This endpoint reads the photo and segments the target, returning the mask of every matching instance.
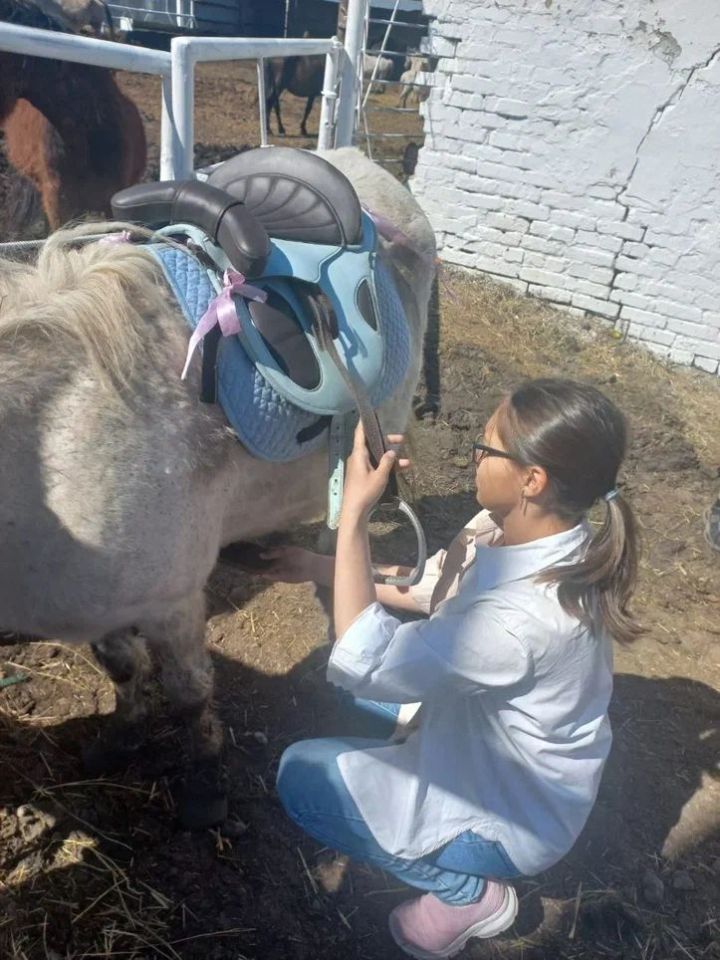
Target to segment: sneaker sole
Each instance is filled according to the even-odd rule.
[[[460,936],[442,950],[436,951],[426,951],[403,940],[399,933],[394,926],[394,918],[392,913],[389,918],[389,925],[391,934],[396,944],[402,951],[418,960],[445,960],[454,956],[462,950],[471,938],[492,938],[510,928],[516,919],[519,907],[517,895],[514,887],[508,885],[505,901],[499,912],[490,917],[471,926]]]

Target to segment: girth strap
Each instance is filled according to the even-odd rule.
[[[373,408],[364,385],[353,376],[340,357],[332,335],[332,324],[329,306],[323,294],[302,297],[311,313],[319,344],[325,349],[341,375],[355,401],[357,411],[362,422],[371,461],[376,468],[387,448],[380,423]],[[427,556],[425,536],[420,522],[408,504],[398,496],[397,477],[393,470],[380,503],[396,502],[398,509],[408,517],[415,531],[418,548],[417,564],[407,577],[385,575],[373,568],[375,581],[400,586],[413,586],[422,579]],[[329,443],[331,455],[335,460],[330,480],[330,504],[339,504],[338,487],[341,492],[344,475],[344,459],[347,455],[348,428],[348,417],[333,418]],[[330,515],[328,524],[333,530],[339,517]]]
[[[319,344],[328,354],[338,370],[355,402],[356,408],[363,424],[366,440],[373,464],[376,468],[386,449],[384,438],[379,421],[363,385],[350,372],[342,360],[335,344],[333,324],[330,307],[323,293],[312,295],[301,289],[299,297],[310,312]],[[397,496],[396,478],[393,473],[391,480],[393,487],[391,496]]]

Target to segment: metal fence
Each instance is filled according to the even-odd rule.
[[[382,164],[402,164],[404,158],[396,153],[389,154],[388,150],[399,141],[408,143],[414,138],[408,133],[377,130],[376,117],[382,114],[400,116],[417,114],[420,101],[427,89],[423,80],[423,71],[406,71],[410,57],[424,60],[428,70],[431,65],[421,50],[428,31],[426,19],[417,19],[423,15],[423,0],[394,0],[386,15],[366,17],[365,46],[373,26],[383,29],[380,42],[363,53],[376,58],[373,70],[364,72],[359,84],[361,93],[358,111],[358,131],[369,157]],[[392,59],[396,64],[399,59],[403,64],[403,74],[397,79],[383,79],[378,75],[382,58]],[[393,104],[371,102],[370,95],[378,87],[385,88],[388,93],[398,93],[398,101]],[[409,45],[400,43],[398,37],[410,34],[413,38]],[[417,105],[407,106],[408,98],[414,94],[417,98]]]
[[[202,62],[237,60],[256,60],[258,70],[260,143],[266,146],[264,59],[275,57],[325,55],[326,61],[317,149],[351,145],[355,131],[358,90],[358,65],[361,59],[368,0],[350,0],[345,45],[336,39],[230,38],[175,37],[169,53],[107,41],[3,23],[0,33],[0,49],[17,54],[50,58],[120,70],[160,75],[162,82],[160,176],[164,179],[181,179],[194,174],[194,74],[196,64]]]

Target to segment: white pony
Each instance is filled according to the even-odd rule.
[[[280,530],[324,511],[328,462],[325,452],[286,465],[255,460],[240,446],[218,407],[199,403],[199,361],[186,382],[179,380],[189,337],[185,322],[151,255],[136,245],[97,243],[69,247],[80,232],[98,231],[98,224],[52,234],[33,266],[0,259],[0,630],[90,644],[115,684],[117,704],[110,735],[100,741],[103,750],[123,754],[136,744],[145,711],[142,690],[151,648],[170,702],[189,722],[193,745],[193,773],[187,780],[183,816],[191,826],[221,820],[225,804],[216,780],[221,736],[211,705],[212,673],[204,641],[205,611],[203,589],[223,544]],[[433,231],[412,196],[396,179],[350,147],[323,155],[350,179],[364,205],[383,214],[400,229],[382,249],[403,301],[412,336],[412,366],[403,385],[379,413],[386,432],[404,429],[420,368],[435,250]]]

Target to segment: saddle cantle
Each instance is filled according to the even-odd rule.
[[[362,241],[362,209],[355,190],[345,176],[328,162],[313,153],[285,147],[252,149],[222,163],[211,172],[207,182],[241,201],[249,212],[261,223],[272,238],[333,246],[354,246]]]
[[[320,321],[329,329],[341,360],[353,378],[361,383],[375,407],[384,401],[402,381],[409,363],[409,336],[402,306],[389,273],[377,257],[377,235],[371,218],[363,212],[352,185],[337,169],[317,155],[290,148],[277,147],[248,151],[214,169],[208,183],[193,184],[193,209],[203,216],[186,217],[182,197],[186,188],[168,183],[129,188],[113,200],[114,215],[161,227],[155,235],[183,241],[185,250],[159,242],[147,246],[161,266],[193,330],[209,302],[220,289],[219,274],[230,267],[239,269],[268,296],[265,303],[234,298],[240,333],[219,343],[217,358],[217,397],[241,440],[255,456],[276,460],[296,459],[325,442],[331,418],[355,411],[356,398],[323,344]],[[250,252],[256,269],[248,270],[248,243],[217,227],[227,221],[230,210],[244,238],[252,237]],[[269,236],[267,256],[263,256],[262,234]],[[170,223],[171,217],[184,218],[185,223]]]

